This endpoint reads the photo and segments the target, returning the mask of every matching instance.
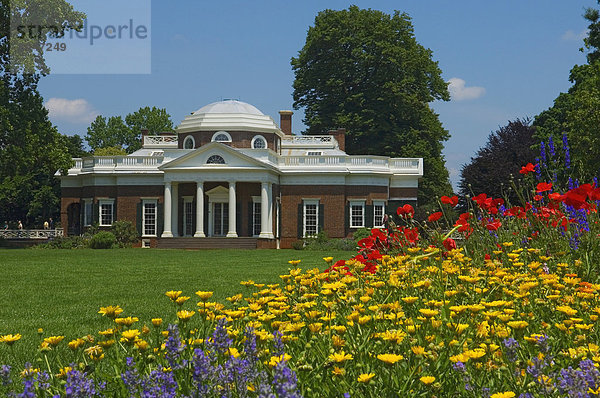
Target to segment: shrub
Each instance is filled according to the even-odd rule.
[[[115,235],[116,241],[119,247],[131,247],[132,243],[137,243],[139,239],[139,235],[135,227],[132,222],[123,220],[121,221],[116,221],[113,223],[112,230],[113,234]]]
[[[93,249],[109,249],[113,247],[117,243],[115,235],[111,232],[107,231],[101,231],[96,234],[91,238],[89,243],[89,247]]]
[[[303,250],[304,248],[304,241],[302,240],[297,240],[291,243],[291,247],[295,250]]]
[[[32,248],[39,249],[73,249],[86,248],[89,244],[89,240],[81,236],[68,236],[64,237],[56,237],[48,241],[48,242],[33,246]]]
[[[354,241],[358,244],[358,240],[359,241],[370,236],[371,234],[371,229],[369,228],[360,228],[353,233],[353,237]]]

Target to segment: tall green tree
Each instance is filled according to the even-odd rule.
[[[420,185],[419,196],[420,204],[432,203],[437,196],[451,192],[448,173],[442,153],[443,143],[450,137],[429,105],[433,100],[449,100],[449,93],[437,62],[432,60],[432,52],[417,42],[410,17],[397,11],[391,15],[379,11],[352,6],[345,11],[325,10],[316,15],[314,26],[309,28],[304,46],[291,61],[295,75],[293,99],[296,110],[303,107],[305,111],[306,134],[322,134],[331,128],[342,127],[347,128],[346,149],[349,154],[379,154],[394,157],[422,157],[424,161],[424,177]]]
[[[546,142],[550,136],[554,137],[555,141],[559,141],[563,134],[567,135],[571,150],[571,175],[583,181],[588,181],[600,175],[600,32],[600,12],[596,9],[588,8],[583,16],[589,21],[589,34],[584,40],[584,45],[582,49],[586,54],[588,63],[581,65],[576,65],[571,69],[569,78],[572,84],[568,92],[559,94],[552,107],[542,112],[535,118],[536,140]]]
[[[173,124],[170,116],[165,109],[154,107],[143,107],[137,111],[126,115],[125,120],[120,116],[112,116],[107,119],[102,116],[98,116],[91,124],[87,131],[86,139],[90,148],[95,151],[101,148],[121,148],[127,153],[131,153],[141,148],[141,130],[148,130],[150,135],[155,135],[159,133],[173,130]]]
[[[44,219],[51,217],[58,218],[60,190],[59,180],[54,177],[57,170],[64,172],[72,165],[71,157],[65,147],[65,141],[48,120],[48,114],[37,88],[40,76],[48,73],[49,69],[44,60],[42,48],[47,38],[46,34],[17,37],[19,26],[53,27],[53,33],[61,33],[81,24],[86,14],[75,11],[70,4],[62,0],[1,0],[0,5],[0,220],[20,220],[27,226],[40,226]]]
[[[517,178],[522,167],[529,163],[535,163],[536,151],[532,148],[535,142],[534,136],[534,130],[529,119],[515,119],[491,134],[486,144],[476,152],[476,156],[472,157],[470,162],[462,167],[459,189],[461,195],[476,195],[483,193],[495,197],[506,197],[514,204],[519,204],[519,200],[514,191],[510,190],[509,182],[511,175]]]

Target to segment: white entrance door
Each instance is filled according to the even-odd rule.
[[[228,202],[213,202],[213,218],[212,222],[213,230],[213,236],[226,236],[228,231],[229,215],[229,206]]]

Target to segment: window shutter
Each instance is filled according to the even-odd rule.
[[[142,206],[143,206],[142,202],[138,202],[136,205],[136,225],[137,231],[140,236],[143,235],[142,227],[143,223],[142,216],[143,218]]]
[[[117,200],[115,199],[113,203],[113,224],[116,220],[117,222]]]
[[[156,215],[157,219],[157,236],[160,237],[164,229],[164,217],[163,212],[164,204],[162,203],[157,203]]]
[[[92,224],[98,224],[100,223],[99,214],[99,202],[97,201],[92,205],[93,211]]]
[[[318,232],[324,231],[324,206],[323,204],[319,204],[318,207]]]
[[[248,236],[252,237],[254,234],[253,235],[254,229],[253,231],[254,225],[253,202],[251,201],[249,202],[248,203],[248,215],[247,219],[248,223]]]
[[[303,222],[304,216],[303,212],[304,208],[302,203],[301,202],[298,206],[298,210],[297,229],[297,234],[298,238],[302,238],[303,236]]]
[[[344,222],[345,232],[345,236],[347,236],[349,235],[350,227],[350,205],[348,202],[345,206],[344,215]]]
[[[374,206],[372,205],[365,205],[365,226],[369,228],[373,228],[374,226]]]

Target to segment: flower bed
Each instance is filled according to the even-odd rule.
[[[29,358],[16,358],[11,365],[0,368],[1,392],[19,391],[20,396],[187,396],[311,396],[510,397],[583,397],[600,395],[598,318],[600,314],[598,274],[598,217],[595,204],[600,198],[600,189],[591,184],[572,188],[562,195],[552,191],[552,183],[540,183],[524,197],[523,206],[506,206],[503,200],[480,195],[471,198],[472,208],[453,218],[457,197],[441,197],[441,211],[431,214],[425,226],[413,221],[414,210],[408,205],[398,209],[399,221],[386,229],[373,229],[371,236],[360,241],[357,255],[348,261],[325,258],[329,270],[304,269],[299,261],[290,261],[290,272],[281,276],[281,284],[265,285],[251,281],[241,281],[243,292],[229,298],[227,303],[211,302],[211,292],[197,291],[195,300],[179,291],[167,291],[165,300],[173,302],[173,313],[147,321],[128,315],[118,306],[101,307],[100,314],[106,318],[106,329],[83,336],[40,336],[40,350]],[[19,335],[3,335],[1,349],[10,351],[19,341]],[[526,174],[536,169],[533,165],[524,167]]]

